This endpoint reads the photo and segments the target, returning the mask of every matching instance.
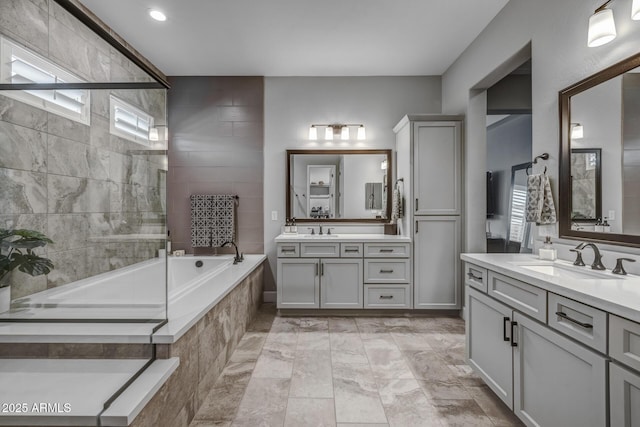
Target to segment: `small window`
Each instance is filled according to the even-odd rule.
[[[44,58],[10,41],[4,37],[0,37],[0,81],[5,84],[17,84],[40,83],[50,84],[63,83],[87,83]],[[67,118],[88,125],[90,121],[90,90],[37,90],[3,91],[3,95]]]
[[[110,133],[128,140],[142,144],[147,146],[151,145],[149,136],[150,130],[153,126],[153,118],[147,113],[111,95],[110,98]]]

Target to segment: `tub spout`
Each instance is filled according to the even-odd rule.
[[[232,263],[236,264],[243,261],[244,260],[243,256],[240,255],[239,252],[238,248],[235,242],[231,241],[227,241],[222,244],[221,247],[224,247],[230,244],[235,248],[235,253],[234,262]]]

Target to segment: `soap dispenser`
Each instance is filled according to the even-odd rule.
[[[606,233],[612,232],[611,231],[611,227],[609,223],[608,224],[608,220],[605,216],[602,226],[602,231]]]
[[[546,235],[545,241],[543,247],[539,249],[539,259],[543,260],[547,260],[554,261],[557,257],[557,253],[556,249],[552,247],[551,237]]]

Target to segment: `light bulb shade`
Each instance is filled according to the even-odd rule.
[[[333,129],[331,126],[327,126],[325,129],[325,137],[324,139],[329,141],[332,140],[333,140]]]
[[[350,134],[348,126],[343,126],[341,129],[341,140],[349,140],[350,136]]]
[[[151,128],[149,132],[149,140],[152,141],[159,141],[159,134],[158,129],[154,127],[155,128]]]
[[[161,21],[161,22],[166,21],[167,18],[165,14],[162,12],[158,10],[152,9],[153,10],[149,10],[149,14],[154,20]]]
[[[631,16],[633,20],[640,20],[640,0],[633,0]]]
[[[617,35],[613,13],[612,9],[602,9],[594,14],[589,18],[588,41],[588,47],[595,47],[603,45],[615,39]]]
[[[381,170],[387,170],[388,164],[387,165],[387,160],[385,160],[381,162]]]
[[[314,141],[318,139],[317,127],[316,129],[316,127],[312,125],[309,129],[308,139]]]
[[[580,124],[574,124],[571,129],[571,139],[582,139],[584,136],[584,130],[582,125]]]
[[[366,138],[366,134],[365,127],[363,126],[359,126],[357,132],[357,140],[365,140]]]

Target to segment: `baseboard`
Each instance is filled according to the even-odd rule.
[[[277,301],[277,291],[264,291],[263,294],[263,301],[266,303],[272,303]]]

